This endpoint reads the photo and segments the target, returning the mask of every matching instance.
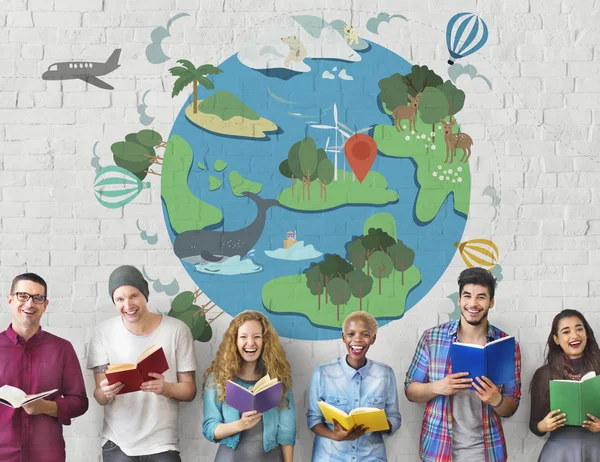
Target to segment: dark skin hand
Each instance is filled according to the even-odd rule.
[[[368,429],[363,427],[362,425],[358,426],[355,426],[348,430],[346,430],[334,419],[334,427],[331,439],[338,441],[352,441],[357,439],[364,435]]]

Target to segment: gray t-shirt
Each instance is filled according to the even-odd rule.
[[[453,438],[452,443],[453,456],[452,457],[453,462],[463,462],[486,461],[485,452],[482,417],[482,402],[473,390],[467,390],[453,395],[452,400],[452,412],[453,416],[452,431]]]
[[[173,450],[179,451],[178,420],[179,401],[152,393],[139,391],[116,396],[114,400],[104,407],[104,418],[102,432],[102,445],[109,439],[117,444],[127,456],[140,456]],[[120,315],[101,323],[94,330],[89,346],[87,361],[88,370],[106,364],[135,363],[141,353],[153,345],[162,346],[170,368],[163,374],[167,382],[177,383],[177,372],[195,371],[198,367],[193,338],[189,328],[182,321],[163,315],[160,325],[151,334],[144,336],[134,335],[124,325]]]

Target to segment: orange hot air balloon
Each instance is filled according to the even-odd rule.
[[[498,264],[499,252],[497,247],[491,240],[485,239],[473,239],[461,243],[455,242],[453,246],[458,247],[461,256],[467,267],[471,268],[477,266],[484,267],[489,270],[493,269]]]

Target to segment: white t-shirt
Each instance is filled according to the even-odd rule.
[[[172,450],[179,451],[178,426],[179,401],[147,392],[140,391],[116,396],[114,401],[104,407],[104,418],[102,432],[103,444],[109,439],[120,447],[123,452],[129,456],[149,455]],[[172,317],[163,316],[160,324],[154,332],[146,336],[139,336],[131,333],[124,325],[120,315],[101,323],[95,328],[90,342],[87,360],[87,369],[107,364],[134,363],[143,351],[153,345],[162,346],[170,368],[164,373],[165,381],[177,383],[177,372],[195,371],[198,366],[192,334],[186,324]]]

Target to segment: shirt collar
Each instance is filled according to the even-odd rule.
[[[345,376],[350,380],[358,373],[364,380],[367,376],[371,367],[372,363],[371,361],[367,359],[365,365],[361,368],[357,370],[348,365],[346,360],[346,356],[344,356],[338,360]]]
[[[21,339],[25,344],[27,342],[15,332],[12,328],[12,323],[7,329],[7,335],[9,339],[10,339],[12,343],[16,344],[20,343]],[[43,338],[43,331],[41,325],[38,330],[29,340],[37,343]]]
[[[460,321],[460,319],[457,319],[450,322],[448,333],[455,339],[457,336],[458,329]],[[495,340],[496,338],[495,332],[493,327],[489,321],[488,320],[487,327],[487,335],[486,333],[487,340]]]

